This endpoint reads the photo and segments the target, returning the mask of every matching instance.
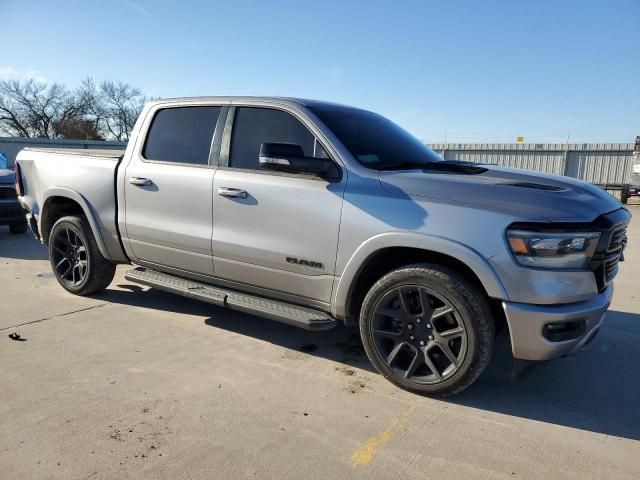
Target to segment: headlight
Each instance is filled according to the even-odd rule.
[[[508,244],[517,262],[525,266],[544,268],[586,268],[591,260],[600,236],[600,232],[551,233],[517,230],[507,230],[507,236]]]

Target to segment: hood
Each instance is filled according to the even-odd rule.
[[[12,170],[6,169],[0,169],[0,184],[13,184],[14,182],[14,173]]]
[[[446,200],[513,213],[528,219],[533,217],[559,222],[588,222],[603,214],[619,209],[622,205],[618,200],[600,188],[576,179],[526,170],[500,167],[496,166],[445,161],[435,162],[433,168],[389,171],[380,171],[380,181],[383,188],[392,193]]]

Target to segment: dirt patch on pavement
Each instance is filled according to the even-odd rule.
[[[351,394],[355,394],[361,391],[366,388],[367,384],[367,378],[358,376],[356,370],[345,365],[335,366],[335,370],[339,372],[343,375],[351,378],[350,382],[344,387],[344,390]]]

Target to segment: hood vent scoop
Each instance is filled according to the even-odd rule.
[[[526,182],[517,182],[513,183],[507,183],[503,185],[507,186],[518,187],[538,190],[558,192],[567,191],[567,188],[550,185],[536,183]]]
[[[448,160],[442,160],[444,161],[430,162],[425,169],[431,171],[437,171],[447,173],[452,173],[476,175],[484,173],[488,171],[488,169],[471,162]]]

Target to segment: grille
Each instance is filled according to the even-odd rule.
[[[610,252],[619,250],[623,247],[626,242],[626,227],[622,227],[617,230],[615,230],[612,234],[607,251]]]
[[[606,258],[604,264],[604,270],[605,280],[608,282],[616,275],[618,268],[619,259],[620,255],[616,254]]]
[[[15,200],[17,197],[16,190],[12,187],[0,187],[0,200]]]
[[[618,270],[618,265],[627,239],[625,226],[614,231],[611,236],[603,264],[605,280],[608,283],[616,274]]]

